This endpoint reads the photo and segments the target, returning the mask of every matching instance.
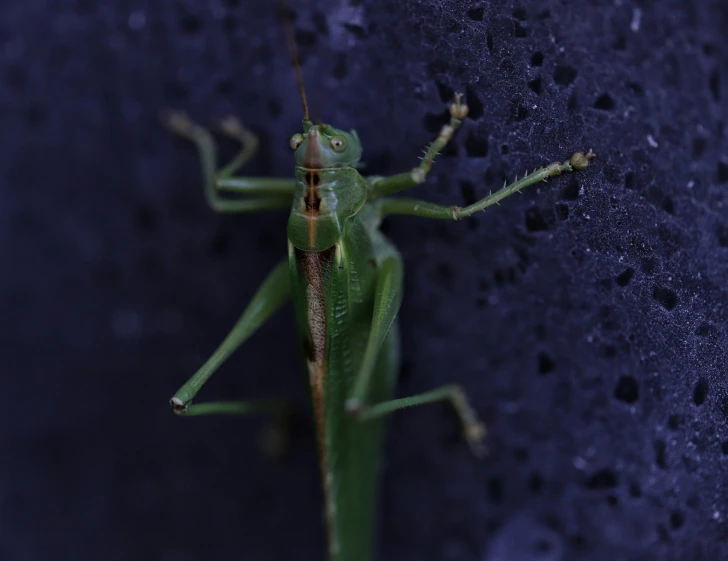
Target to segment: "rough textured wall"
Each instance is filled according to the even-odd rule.
[[[459,438],[452,412],[439,405],[396,414],[390,424],[383,486],[380,560],[397,561],[719,560],[728,557],[728,302],[728,125],[728,9],[722,0],[549,2],[291,0],[313,114],[335,125],[359,130],[369,172],[391,173],[408,170],[442,124],[452,91],[465,90],[471,115],[416,196],[448,204],[466,204],[525,171],[590,147],[600,155],[588,171],[548,182],[462,223],[437,223],[415,218],[392,219],[386,228],[406,255],[406,290],[402,314],[404,358],[400,396],[458,380],[489,425],[489,458],[475,461]],[[288,137],[299,129],[300,108],[281,26],[271,2],[245,0],[134,2],[7,0],[0,5],[0,261],[0,354],[4,384],[0,558],[30,560],[321,560],[325,551],[312,430],[304,419],[296,429],[288,457],[274,461],[256,450],[262,419],[178,419],[165,402],[224,336],[265,274],[285,252],[285,215],[216,217],[204,204],[195,150],[159,127],[156,114],[165,107],[182,108],[205,124],[232,112],[261,135],[262,148],[245,173],[286,176],[293,172]],[[271,322],[222,369],[201,398],[287,395],[304,407],[306,398],[289,309]]]

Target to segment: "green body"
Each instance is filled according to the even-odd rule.
[[[366,193],[367,185],[353,168],[326,170],[318,187],[330,209],[336,208],[341,216],[326,215],[309,217],[301,208],[307,186],[302,178],[305,169],[297,168],[297,184],[289,226],[289,266],[291,275],[293,303],[309,376],[318,443],[331,558],[349,561],[368,561],[373,559],[372,544],[377,481],[381,454],[384,417],[363,422],[346,413],[346,402],[353,392],[356,378],[361,368],[371,328],[378,271],[386,258],[398,258],[396,251],[378,230],[378,217],[353,194]],[[368,390],[367,401],[375,404],[391,399],[399,365],[396,325],[386,336],[375,367],[377,374]],[[314,227],[317,233],[315,250],[309,249],[309,230]],[[356,199],[358,208],[357,213],[341,212],[341,208],[349,208]]]
[[[319,452],[330,561],[375,561],[374,531],[384,418],[397,409],[441,401],[449,401],[460,418],[468,443],[479,454],[485,431],[458,385],[448,385],[413,396],[392,400],[399,364],[399,345],[396,318],[402,298],[402,260],[394,247],[379,230],[381,220],[388,215],[405,214],[452,221],[478,212],[527,186],[555,175],[587,167],[592,154],[575,153],[571,160],[543,167],[465,208],[386,196],[424,182],[435,158],[468,113],[458,94],[450,109],[451,119],[431,145],[417,168],[391,177],[361,177],[356,169],[362,151],[357,135],[303,120],[303,133],[294,135],[290,142],[297,164],[294,180],[232,177],[254,151],[258,141],[233,118],[223,122],[223,133],[241,141],[243,149],[227,166],[218,169],[212,135],[179,113],[165,119],[169,128],[196,143],[201,156],[207,201],[218,212],[244,212],[290,209],[288,228],[288,259],[272,270],[224,342],[170,400],[177,413],[186,415],[264,412],[283,419],[287,406],[278,400],[239,401],[192,404],[193,398],[222,363],[288,300],[292,299],[308,377]],[[221,196],[223,192],[237,194],[235,198]]]
[[[301,251],[290,245],[293,300],[299,328],[303,338],[309,339],[303,347],[310,350],[309,300],[307,296],[308,276],[306,269],[313,261],[320,265],[326,323],[323,327],[325,340],[325,361],[320,374],[315,362],[306,357],[318,441],[320,449],[320,462],[331,554],[331,558],[355,561],[372,559],[371,549],[373,516],[376,499],[376,479],[380,461],[384,418],[363,422],[345,413],[345,407],[361,365],[370,327],[376,280],[374,268],[370,261],[379,261],[359,216],[348,220],[345,231],[360,230],[353,238],[346,234],[330,250],[316,253]],[[398,371],[398,347],[395,328],[389,331],[377,362],[377,377],[370,388],[369,397],[375,403],[390,399]],[[316,378],[323,375],[319,392]]]

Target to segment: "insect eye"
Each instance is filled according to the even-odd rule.
[[[291,137],[290,142],[290,146],[294,151],[300,146],[303,141],[303,136],[300,134],[295,134]]]
[[[330,141],[332,148],[337,152],[343,152],[346,148],[346,141],[345,137],[341,136],[335,136]]]

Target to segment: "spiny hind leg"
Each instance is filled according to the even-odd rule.
[[[290,425],[293,408],[282,399],[263,399],[193,403],[194,398],[212,376],[235,350],[236,350],[290,299],[290,280],[287,259],[273,269],[261,285],[242,314],[225,339],[199,369],[179,389],[170,400],[174,412],[181,416],[266,414],[274,421],[262,443],[267,452],[275,453],[285,447],[287,440],[287,432],[285,428]]]
[[[255,293],[242,314],[224,340],[205,362],[178,390],[169,401],[175,413],[184,415],[224,413],[246,413],[251,411],[246,402],[220,403],[191,405],[193,400],[202,388],[232,353],[236,350],[291,298],[290,279],[287,260],[283,260],[271,271]]]

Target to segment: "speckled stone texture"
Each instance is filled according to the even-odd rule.
[[[398,396],[454,381],[463,384],[489,428],[489,458],[476,461],[460,439],[454,416],[446,407],[430,406],[394,415],[388,433],[378,561],[570,561],[723,560],[728,558],[728,75],[728,5],[723,0],[601,1],[291,0],[313,115],[337,126],[358,129],[370,173],[408,170],[444,121],[451,92],[465,90],[472,112],[426,182],[410,194],[449,205],[471,202],[518,174],[591,147],[599,156],[587,172],[556,178],[458,224],[407,217],[388,221],[387,230],[406,256],[406,292],[402,312],[404,366]],[[304,413],[285,459],[272,459],[258,451],[263,419],[179,419],[168,410],[167,400],[225,335],[266,273],[285,254],[285,212],[264,216],[216,216],[204,204],[195,149],[161,129],[156,115],[165,107],[184,109],[205,125],[234,113],[261,136],[261,149],[245,174],[288,176],[293,172],[288,137],[299,130],[300,104],[274,2],[236,0],[140,2],[5,0],[0,4],[0,362],[2,369],[0,560],[321,561],[325,555],[313,433]],[[286,309],[231,359],[202,393],[201,398],[287,396],[305,409],[307,396],[296,350],[290,309]]]

